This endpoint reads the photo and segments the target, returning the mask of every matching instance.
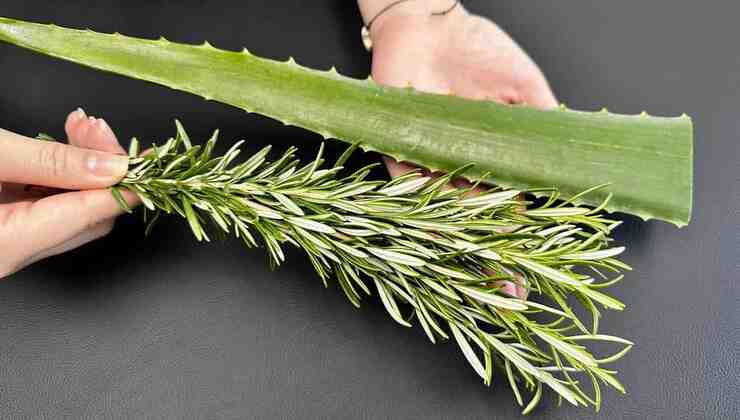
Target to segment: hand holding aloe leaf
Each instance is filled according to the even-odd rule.
[[[643,115],[617,115],[606,112],[582,112],[565,109],[543,111],[521,106],[508,106],[490,102],[381,86],[370,80],[356,80],[339,75],[334,69],[324,72],[301,67],[291,59],[284,63],[257,57],[245,50],[238,52],[220,50],[207,43],[197,46],[172,43],[165,39],[149,40],[63,28],[0,18],[0,40],[95,68],[157,83],[278,119],[286,124],[305,128],[328,138],[334,138],[391,156],[398,161],[410,161],[434,170],[452,171],[462,166],[474,164],[467,177],[502,186],[530,190],[557,188],[567,198],[595,185],[608,184],[610,188],[581,198],[586,204],[597,205],[610,196],[606,210],[627,212],[647,219],[657,218],[682,226],[690,221],[692,190],[692,126],[689,117],[666,118]]]

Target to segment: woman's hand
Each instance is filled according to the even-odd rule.
[[[106,188],[115,184],[126,175],[129,159],[105,120],[88,117],[79,109],[68,116],[65,128],[70,145],[31,139],[0,129],[0,279],[38,260],[71,250],[111,232],[115,219],[121,212],[119,206]],[[124,198],[133,205],[137,201],[131,193]]]
[[[475,99],[486,99],[508,104],[524,104],[540,108],[549,108],[557,106],[556,100],[540,69],[510,37],[490,20],[470,14],[460,4],[445,15],[431,16],[443,3],[449,5],[453,0],[442,1],[409,1],[395,6],[378,17],[370,28],[373,47],[372,75],[375,81],[381,84],[399,87],[413,86],[417,89],[434,93],[455,95]],[[393,176],[398,176],[411,168],[407,165],[386,159],[387,166]]]
[[[433,13],[449,8],[455,0],[410,0],[393,6],[375,19],[370,30],[372,45],[372,76],[377,83],[399,87],[412,86],[417,89],[433,93],[454,95],[481,100],[487,99],[507,104],[523,104],[541,108],[557,107],[556,100],[545,78],[539,68],[509,36],[490,20],[468,13],[460,3],[446,14],[434,16]],[[391,0],[359,0],[360,7],[366,22],[390,4]],[[391,176],[398,176],[417,168],[411,164],[384,158]],[[526,295],[524,288],[506,282],[502,289],[509,294],[522,297]],[[452,182],[456,188],[470,187],[468,180],[459,179]]]

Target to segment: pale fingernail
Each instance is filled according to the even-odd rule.
[[[69,117],[71,121],[75,122],[82,119],[86,117],[86,115],[83,109],[81,108],[77,108],[76,110],[71,113]]]
[[[109,177],[123,177],[128,172],[129,160],[127,156],[117,155],[102,153],[92,153],[88,155],[86,164],[89,171],[98,176]]]

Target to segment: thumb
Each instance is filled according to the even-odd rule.
[[[36,140],[0,129],[0,181],[69,189],[89,189],[104,188],[115,184],[126,175],[128,167],[128,157],[76,147],[59,143]]]

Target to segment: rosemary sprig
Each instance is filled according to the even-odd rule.
[[[177,214],[186,219],[197,240],[208,240],[207,223],[228,234],[233,232],[250,248],[262,243],[276,266],[285,261],[282,245],[288,243],[304,250],[326,286],[333,277],[353,304],[359,306],[362,294],[377,293],[389,314],[399,325],[410,326],[414,317],[432,342],[453,338],[472,367],[486,384],[491,384],[494,364],[503,369],[517,401],[528,413],[539,403],[544,383],[571,404],[600,406],[602,383],[624,392],[613,371],[602,366],[626,355],[633,343],[623,339],[598,333],[599,306],[621,311],[623,304],[601,291],[622,279],[619,272],[630,268],[615,258],[624,248],[611,246],[610,232],[618,223],[600,214],[606,203],[595,209],[573,206],[570,201],[558,202],[558,191],[550,191],[550,200],[538,206],[516,200],[521,191],[495,188],[474,197],[466,190],[443,188],[452,178],[460,175],[466,168],[435,179],[414,172],[387,182],[366,180],[372,164],[348,175],[341,175],[342,167],[354,148],[348,149],[332,167],[323,167],[322,148],[314,161],[302,166],[291,148],[275,161],[267,160],[269,146],[237,164],[241,141],[221,157],[211,157],[218,132],[204,145],[193,145],[179,121],[176,137],[140,156],[135,138],[130,147],[131,167],[127,177],[111,191],[124,209],[130,210],[119,191],[124,188],[136,193],[143,201],[148,233],[162,214]],[[625,346],[614,355],[598,359],[581,342],[590,340],[612,342]],[[502,280],[524,285],[537,300],[524,300],[502,293]],[[592,326],[587,329],[568,302],[571,295],[592,314]],[[592,395],[587,394],[578,381],[588,378],[593,385]],[[521,387],[533,394],[525,407]],[[603,274],[610,271],[615,277],[609,281]]]

